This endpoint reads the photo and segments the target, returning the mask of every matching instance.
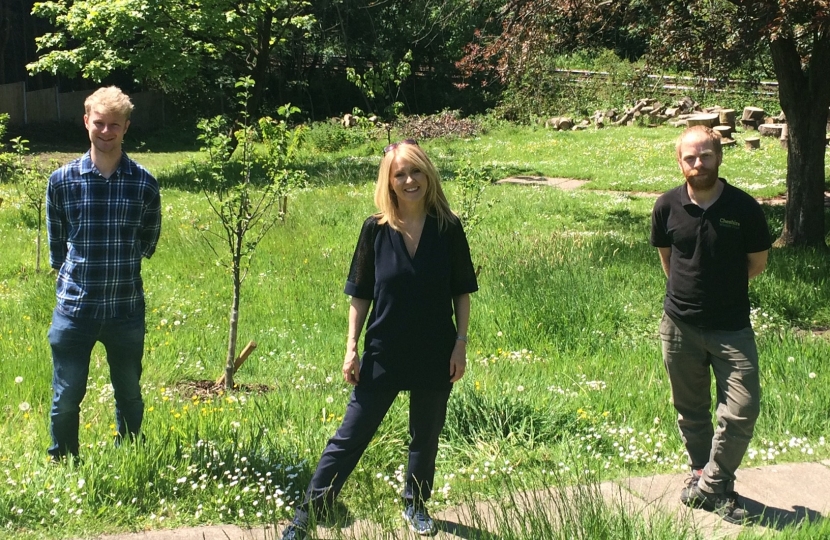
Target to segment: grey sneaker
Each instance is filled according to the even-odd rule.
[[[709,494],[700,489],[695,483],[691,488],[685,488],[681,494],[681,501],[686,505],[695,508],[703,509],[714,513],[722,518],[726,522],[739,525],[745,523],[749,518],[749,514],[744,508],[740,506],[737,499],[737,495],[734,491],[721,494]]]
[[[404,519],[408,524],[410,529],[419,535],[424,536],[433,536],[437,533],[437,529],[433,520],[429,515],[425,507],[421,506],[416,506],[410,503],[406,505],[403,514]]]

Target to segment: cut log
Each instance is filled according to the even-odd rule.
[[[755,107],[745,107],[742,114],[742,120],[751,120],[760,121],[765,117],[765,113],[763,109]]]
[[[788,128],[787,124],[782,124],[783,126],[779,140],[780,144],[783,149],[788,150]]]
[[[676,120],[668,123],[673,127],[686,127],[687,125],[686,120]]]
[[[257,346],[256,342],[250,341],[243,350],[238,357],[234,360],[234,373],[236,373],[241,366]],[[216,380],[216,386],[223,386],[225,382],[226,375],[223,373],[221,377]]]
[[[757,129],[757,122],[754,120],[749,120],[741,119],[741,124],[745,130],[748,130],[753,131]]]
[[[719,120],[721,125],[727,125],[731,127],[733,131],[736,129],[736,113],[734,109],[722,109],[719,113]]]
[[[721,141],[721,146],[724,147],[731,147],[736,145],[736,141],[733,139],[725,139]]]
[[[675,117],[679,115],[679,108],[675,107],[669,107],[665,109],[665,114],[670,117]]]
[[[647,105],[647,100],[639,100],[637,104],[633,108],[629,110],[613,123],[618,126],[626,124],[634,118],[635,114],[639,112],[641,109]]]
[[[720,125],[714,127],[713,130],[721,135],[721,139],[732,139],[733,129],[730,125]]]
[[[687,119],[687,125],[690,127],[694,126],[701,125],[712,128],[719,124],[719,115],[711,113],[702,113],[693,115]]]
[[[678,108],[680,109],[682,113],[687,113],[691,112],[697,108],[697,104],[689,97],[685,97],[680,100],[677,103]]]
[[[746,148],[751,150],[760,148],[760,138],[758,137],[749,137],[744,139],[745,145]]]
[[[781,137],[782,131],[785,124],[762,124],[758,126],[758,130],[761,135],[779,138]]]
[[[554,117],[547,120],[545,126],[558,130],[569,130],[573,127],[574,123],[572,119],[568,117]]]

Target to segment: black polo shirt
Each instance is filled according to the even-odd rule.
[[[750,326],[749,312],[747,254],[768,250],[771,246],[771,238],[765,217],[759,203],[748,194],[720,179],[725,184],[722,194],[706,211],[690,200],[685,183],[663,194],[656,202],[653,210],[650,243],[655,247],[671,247],[670,268],[664,303],[664,311],[674,319],[700,327],[724,330],[739,330]]]

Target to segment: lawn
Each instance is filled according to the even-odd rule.
[[[4,420],[0,433],[0,526],[8,539],[59,538],[206,523],[263,524],[285,519],[305,486],[326,441],[341,420],[349,389],[340,375],[349,299],[341,292],[361,223],[373,210],[372,194],[381,141],[326,154],[309,149],[301,156],[312,185],[290,196],[288,217],[260,245],[242,295],[240,341],[255,340],[259,346],[237,376],[245,390],[223,395],[193,394],[192,382],[219,377],[224,361],[232,283],[192,224],[211,218],[206,202],[181,163],[196,153],[131,150],[132,157],[149,167],[162,183],[163,231],[156,255],[144,264],[148,330],[144,377],[146,442],[141,446],[112,447],[112,395],[103,348],[94,349],[88,393],[82,407],[82,465],[55,468],[46,462],[51,369],[46,333],[54,303],[54,275],[34,271],[34,222],[13,185],[0,184],[0,234],[4,239],[0,273],[0,398]],[[583,473],[598,481],[632,474],[680,471],[686,467],[656,337],[665,283],[656,252],[647,242],[653,196],[637,192],[658,192],[680,183],[673,150],[678,130],[634,128],[568,133],[501,126],[472,140],[442,139],[421,142],[443,171],[449,201],[457,210],[460,197],[454,171],[467,160],[497,177],[521,173],[590,179],[586,188],[569,192],[543,187],[492,185],[484,191],[479,224],[467,232],[481,290],[473,296],[468,372],[454,390],[439,457],[434,508],[503,495],[506,485],[532,488],[577,481]],[[766,272],[751,283],[752,319],[758,335],[764,404],[745,465],[829,458],[827,412],[830,408],[830,342],[812,332],[830,327],[830,295],[826,254],[794,249],[774,249]],[[407,398],[399,398],[342,494],[342,501],[355,516],[396,524],[407,440]],[[775,141],[752,153],[740,146],[726,150],[723,175],[758,198],[783,193],[786,156]],[[764,206],[774,234],[780,233],[783,207]],[[626,538],[678,538],[671,526],[661,537],[634,532]]]

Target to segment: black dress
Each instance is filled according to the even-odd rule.
[[[404,390],[420,388],[450,389],[449,360],[455,344],[456,330],[453,318],[452,297],[479,290],[466,237],[459,221],[454,216],[443,231],[439,231],[437,218],[427,215],[415,257],[410,257],[401,234],[387,224],[379,225],[377,216],[371,216],[364,222],[353,258],[344,293],[357,298],[372,300],[372,308],[368,320],[361,363],[359,386],[366,389],[383,387]]]

